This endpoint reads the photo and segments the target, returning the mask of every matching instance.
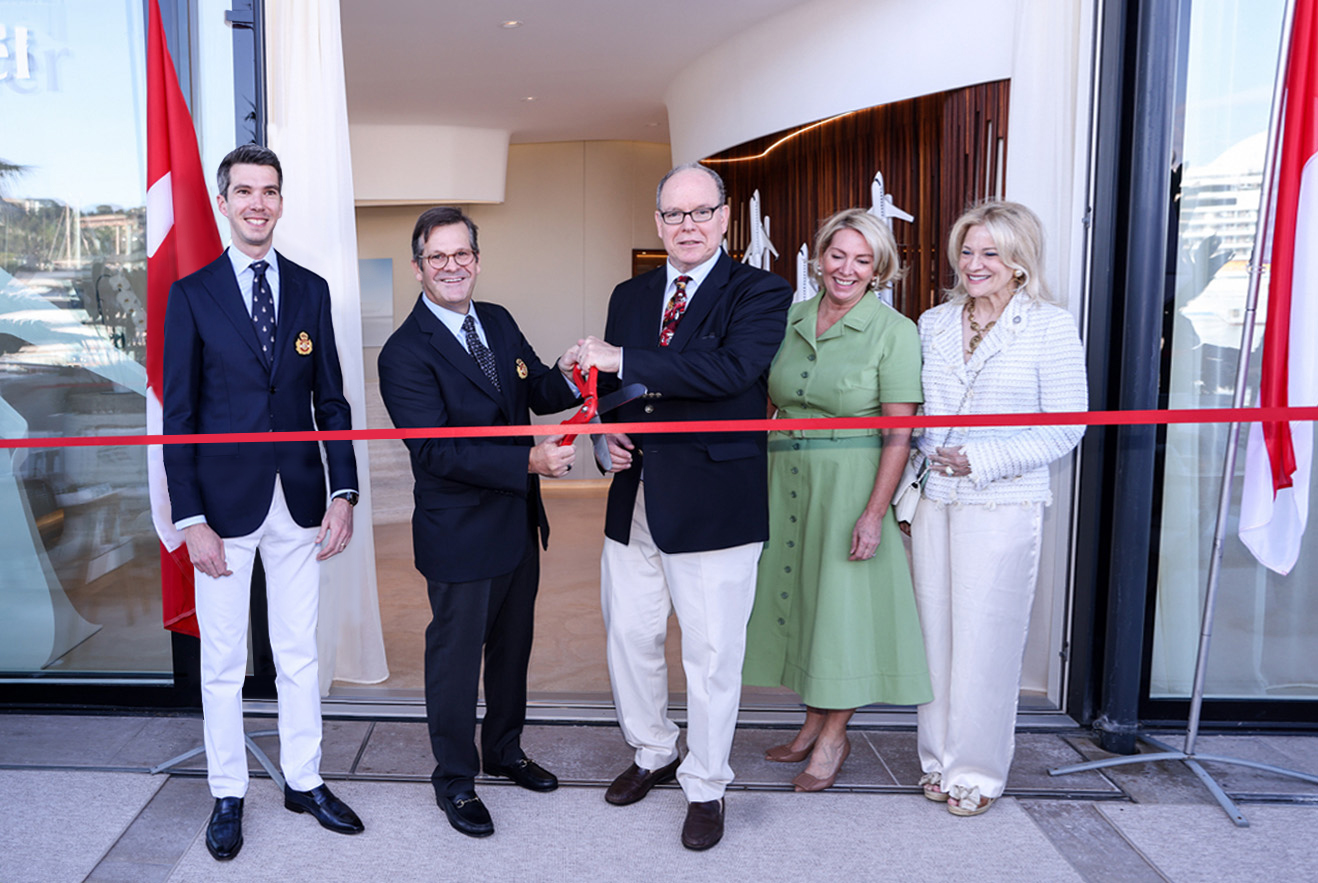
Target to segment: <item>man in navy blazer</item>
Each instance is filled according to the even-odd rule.
[[[762,433],[682,433],[608,437],[614,475],[608,498],[602,564],[602,598],[609,670],[620,725],[635,753],[633,763],[610,785],[605,799],[619,806],[639,801],[654,785],[677,777],[689,803],[681,841],[690,849],[707,849],[720,841],[724,825],[723,794],[733,775],[728,760],[738,709],[746,627],[754,596],[757,560],[768,531],[766,440]],[[667,265],[616,286],[610,301],[604,341],[590,336],[567,355],[601,371],[601,390],[622,381],[646,385],[647,395],[603,418],[626,422],[764,419],[767,399],[766,372],[783,338],[792,289],[780,277],[733,261],[721,248],[729,214],[723,182],[714,170],[694,164],[675,168],[660,181],[656,198],[656,225],[668,255]],[[682,631],[682,656],[688,691],[688,755],[682,761],[677,750],[678,726],[669,718],[664,640],[669,609],[675,611]]]
[[[495,831],[489,812],[475,792],[474,779],[480,769],[534,791],[554,791],[557,778],[525,755],[521,747],[541,542],[547,547],[548,524],[539,489],[539,476],[562,477],[571,469],[575,448],[560,446],[557,434],[536,443],[532,437],[406,438],[415,480],[413,526],[415,565],[426,580],[433,617],[425,633],[425,694],[430,737],[436,764],[432,776],[437,802],[456,831],[476,838]],[[541,363],[506,308],[471,299],[481,266],[476,224],[457,208],[437,207],[421,214],[412,234],[413,270],[423,289],[411,313],[388,339],[379,356],[380,391],[393,423],[400,428],[529,424],[529,412],[550,413],[572,407],[580,398],[564,374]],[[483,646],[485,706],[479,757],[473,740]]]
[[[251,575],[258,550],[266,573],[270,636],[277,676],[281,768],[286,779],[285,807],[312,814],[325,828],[350,835],[364,829],[358,816],[330,791],[319,774],[321,722],[316,636],[320,563],[344,550],[352,535],[352,507],[357,502],[357,474],[351,441],[326,441],[324,462],[319,442],[248,442],[165,445],[163,453],[174,524],[183,532],[196,575],[196,608],[201,637],[201,677],[208,779],[215,802],[205,841],[217,860],[232,859],[242,846],[241,821],[248,771],[241,706],[246,664]],[[226,156],[219,166],[217,206],[230,222],[232,246],[213,263],[173,284],[166,309],[163,360],[163,430],[167,435],[351,429],[350,407],[344,396],[326,281],[272,250],[273,231],[282,213],[282,170],[273,151],[247,144]],[[326,506],[326,461],[332,501]]]

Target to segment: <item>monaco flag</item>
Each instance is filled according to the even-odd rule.
[[[146,357],[148,433],[159,434],[162,428],[162,360],[164,320],[170,284],[215,260],[223,249],[210,204],[192,120],[178,83],[161,22],[158,0],[150,0],[147,42],[147,94],[148,165],[147,222],[148,284]],[[193,568],[181,535],[172,524],[161,445],[148,447],[148,471],[153,521],[162,544],[161,569],[164,626],[172,631],[199,636],[195,612]]]
[[[1260,407],[1311,406],[1318,404],[1318,240],[1318,0],[1298,0],[1296,7],[1285,85],[1285,98],[1272,246],[1267,322],[1264,336]],[[1314,427],[1311,422],[1252,424],[1248,443],[1239,530],[1240,538],[1263,566],[1286,575],[1297,562],[1308,513]]]

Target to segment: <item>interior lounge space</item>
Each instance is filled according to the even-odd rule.
[[[477,298],[507,307],[544,364],[589,335],[602,336],[614,286],[665,261],[656,226],[655,185],[674,164],[701,162],[727,184],[729,254],[782,276],[802,301],[819,295],[810,268],[815,230],[842,208],[868,209],[893,231],[904,272],[879,298],[913,322],[952,285],[947,231],[968,206],[995,197],[1028,204],[1044,224],[1046,281],[1081,332],[1091,411],[1230,408],[1235,386],[1284,0],[675,0],[663,3],[515,0],[509,4],[282,0],[159,0],[161,19],[211,191],[218,160],[236,145],[255,141],[279,152],[286,174],[276,249],[331,281],[337,344],[355,429],[382,431],[354,442],[362,483],[350,548],[322,568],[319,646],[326,719],[423,720],[424,634],[431,615],[424,578],[413,565],[413,468],[382,401],[377,360],[384,342],[411,314],[421,290],[410,239],[418,214],[435,205],[459,205],[480,228]],[[162,572],[173,566],[152,522],[151,448],[128,439],[149,434],[154,321],[148,297],[148,257],[157,245],[148,186],[147,0],[0,0],[0,441],[0,708],[72,713],[148,710],[200,715],[198,640],[163,627]],[[1226,423],[1091,425],[1076,451],[1054,462],[1021,684],[1021,730],[1088,727],[1119,751],[1141,727],[1184,725],[1190,704],[1228,430]],[[1203,709],[1205,727],[1305,730],[1317,724],[1318,547],[1310,539],[1288,576],[1263,568],[1235,536],[1244,456],[1238,462]],[[608,478],[582,435],[570,475],[541,483],[552,536],[542,557],[527,710],[533,721],[614,725],[599,585]],[[274,716],[274,676],[257,577],[245,711]],[[796,727],[802,699],[786,687],[744,687],[740,720]],[[855,716],[860,728],[914,730],[915,707],[870,705]],[[680,629],[670,617],[667,668],[675,717],[685,715]],[[340,212],[337,239],[307,234],[317,217]],[[1257,400],[1259,323],[1247,401]],[[570,411],[536,416],[535,423],[562,423]],[[306,50],[298,36],[331,34]]]

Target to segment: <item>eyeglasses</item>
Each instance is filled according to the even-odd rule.
[[[472,250],[462,249],[454,253],[450,254],[439,252],[424,256],[422,260],[433,270],[441,270],[448,266],[450,258],[460,267],[470,266],[476,258],[476,254]]]
[[[717,209],[710,207],[703,207],[689,211],[671,210],[660,212],[660,216],[664,224],[671,226],[680,225],[684,220],[688,215],[694,223],[701,223],[709,221],[714,215]]]

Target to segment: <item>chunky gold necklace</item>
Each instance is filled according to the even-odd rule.
[[[981,327],[974,318],[974,300],[966,302],[965,313],[973,334],[968,343],[967,353],[972,355],[985,336],[996,324],[996,319]]]

